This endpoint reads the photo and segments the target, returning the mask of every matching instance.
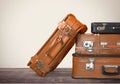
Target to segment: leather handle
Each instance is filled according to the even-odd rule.
[[[102,66],[102,73],[103,75],[107,75],[111,76],[118,75],[120,74],[120,66],[114,65],[106,65]]]
[[[55,41],[51,47],[45,54],[45,56],[52,58],[51,53],[51,52],[55,47],[57,44],[62,43],[63,43],[61,34],[60,36],[57,37]]]

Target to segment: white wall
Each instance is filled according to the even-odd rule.
[[[120,22],[120,0],[0,0],[0,68],[12,68],[27,67],[27,64],[31,57],[32,56],[36,53],[48,38],[51,34],[56,28],[58,23],[59,22],[69,13],[73,13],[81,22],[85,23],[88,27],[89,28],[87,32],[90,32],[90,26],[91,22],[98,21],[107,22],[105,21],[116,22]],[[60,63],[59,67],[72,67],[72,53],[74,53],[74,50],[75,46],[74,46],[67,55],[64,60]]]

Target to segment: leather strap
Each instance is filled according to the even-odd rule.
[[[70,36],[71,37],[76,36],[78,32],[83,33],[87,30],[87,26],[78,21],[74,15],[70,14],[68,15],[66,15],[68,16],[64,18],[58,25],[58,29],[64,33],[66,35]]]
[[[86,29],[87,31],[87,26],[78,20],[77,19],[74,15],[70,14],[69,13],[68,18],[67,16],[65,20],[66,24],[67,24],[73,27],[71,28],[74,29],[78,34],[78,32],[81,33],[85,33]]]
[[[72,27],[65,23],[67,22],[63,21],[58,24],[58,29],[64,34],[69,36],[73,36],[77,33]]]
[[[51,48],[47,51],[45,55],[50,58],[52,59],[52,55],[51,57],[50,53],[58,43],[62,43],[63,45],[62,36],[58,36],[55,40]]]

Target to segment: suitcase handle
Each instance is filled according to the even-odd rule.
[[[106,65],[102,66],[102,74],[111,76],[118,75],[120,74],[120,66],[114,65]]]
[[[45,56],[52,58],[50,54],[50,52],[54,49],[57,44],[61,42],[62,43],[63,43],[62,39],[62,35],[61,35],[57,37],[54,44],[52,46],[45,54]]]

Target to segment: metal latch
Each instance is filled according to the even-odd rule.
[[[93,50],[93,42],[91,41],[84,41],[83,46],[88,49],[88,52],[92,52]]]
[[[89,62],[91,63],[87,63],[86,66],[86,70],[94,70],[94,58],[89,58]]]
[[[120,42],[117,42],[117,46],[120,46]]]
[[[42,60],[37,59],[35,63],[37,71],[38,69],[39,71],[42,67],[43,69],[44,63]]]
[[[104,22],[103,24],[97,27],[98,32],[99,31],[101,31],[105,30],[106,24]]]

